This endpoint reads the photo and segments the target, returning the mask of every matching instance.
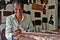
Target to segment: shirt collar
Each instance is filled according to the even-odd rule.
[[[14,19],[16,19],[15,14],[13,14],[12,17]],[[25,20],[24,19],[24,15],[22,13],[22,20],[21,21]]]

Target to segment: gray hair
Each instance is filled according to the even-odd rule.
[[[12,2],[12,6],[15,7],[15,5],[20,3],[23,9],[23,2],[20,0],[15,0]]]

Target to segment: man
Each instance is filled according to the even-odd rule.
[[[34,26],[33,28],[32,22],[29,15],[27,14],[23,14],[23,10],[22,6],[23,4],[19,1],[15,1],[17,2],[13,2],[13,8],[15,13],[14,14],[7,17],[6,22],[6,28],[5,35],[7,39],[8,40],[13,40],[11,39],[15,40],[13,38],[18,35],[22,32],[33,32],[34,30]]]

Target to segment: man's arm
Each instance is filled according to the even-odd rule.
[[[31,16],[29,16],[29,23],[28,28],[28,32],[35,32],[35,31],[31,18]]]
[[[11,17],[7,17],[6,22],[6,28],[5,35],[8,40],[11,39],[9,40],[15,39],[13,38],[21,33],[21,31],[19,28],[15,28],[13,31],[13,26],[12,22]]]
[[[12,37],[12,26],[10,17],[7,17],[6,22],[6,26],[5,35],[7,39],[13,38]]]

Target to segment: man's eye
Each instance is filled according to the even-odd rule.
[[[16,8],[15,10],[17,10]]]

